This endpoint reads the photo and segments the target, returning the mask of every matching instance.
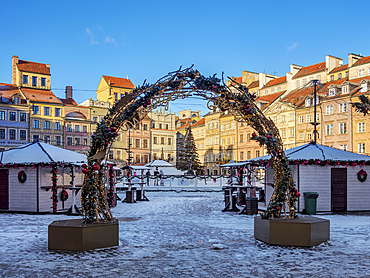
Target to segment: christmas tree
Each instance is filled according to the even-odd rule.
[[[192,170],[200,174],[202,167],[201,168],[199,157],[190,125],[185,135],[183,143],[183,147],[181,151],[179,152],[178,167],[181,170],[188,170],[186,171]]]

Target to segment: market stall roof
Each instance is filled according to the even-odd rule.
[[[140,166],[130,165],[129,167],[134,170],[150,170],[151,168],[144,166]]]
[[[309,159],[318,160],[323,160],[344,161],[370,161],[370,156],[363,155],[346,151],[341,150],[317,144],[311,141],[311,143],[286,150],[285,153],[289,160],[311,160]],[[269,155],[259,157],[249,160],[250,161],[268,160],[272,157]]]
[[[166,161],[162,160],[155,160],[145,165],[147,167],[174,167],[176,166]]]
[[[241,167],[252,163],[249,161],[244,161],[242,162],[238,162],[223,164],[219,166],[221,167]]]
[[[0,164],[39,164],[41,163],[48,164],[55,162],[62,163],[68,163],[87,162],[87,156],[76,152],[60,148],[46,143],[36,141],[26,145],[14,148],[13,149],[1,152],[0,157]]]

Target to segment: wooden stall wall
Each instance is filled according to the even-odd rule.
[[[364,167],[357,166],[353,167],[348,165],[347,172],[347,211],[370,211],[370,166],[362,166]],[[366,181],[360,182],[357,177],[357,173],[362,169],[365,170],[368,175]]]
[[[37,212],[37,170],[30,167],[22,168],[9,168],[9,210],[12,211]],[[22,183],[18,180],[18,173],[23,170],[27,176],[26,182]]]

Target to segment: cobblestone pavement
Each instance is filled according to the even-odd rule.
[[[370,277],[370,215],[365,213],[345,215],[323,215],[319,216],[331,220],[331,241],[312,248],[305,248],[270,246],[253,238],[253,217],[230,212],[221,212],[224,204],[222,193],[208,193],[194,192],[190,193],[156,192],[146,194],[151,202],[139,202],[135,204],[120,203],[113,210],[114,216],[120,219],[120,247],[83,252],[61,252],[49,251],[47,247],[47,227],[52,221],[73,218],[65,215],[44,215],[0,214],[0,277]]]

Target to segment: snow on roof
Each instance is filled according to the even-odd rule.
[[[0,157],[0,164],[35,164],[44,163],[46,164],[54,162],[69,163],[83,162],[87,162],[87,156],[76,152],[64,149],[48,144],[41,142],[36,141],[23,146],[17,147],[13,149],[1,152]]]
[[[286,150],[285,153],[289,160],[302,160],[300,159],[308,160],[312,159],[314,160],[318,159],[319,160],[350,161],[359,161],[363,160],[366,161],[370,161],[370,156],[363,155],[346,151],[341,150],[317,144],[311,142],[311,143],[301,146]],[[269,154],[265,156],[259,157],[249,160],[252,161],[265,160],[269,160],[271,156]]]
[[[220,167],[237,167],[244,166],[252,163],[248,161],[244,161],[242,162],[236,162],[224,164],[220,165]]]
[[[145,165],[147,167],[174,167],[176,166],[166,161],[162,160],[155,160]]]

